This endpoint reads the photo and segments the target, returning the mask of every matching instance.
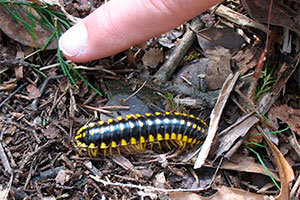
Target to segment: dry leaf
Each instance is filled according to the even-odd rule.
[[[14,68],[16,79],[19,80],[23,78],[23,66],[15,66]]]
[[[187,192],[174,192],[170,193],[170,199],[173,200],[270,200],[272,199],[264,195],[258,194],[253,193],[239,189],[227,187],[225,186],[218,186],[216,189],[218,190],[215,194],[209,197],[203,197],[200,195],[195,193]]]
[[[271,108],[270,112],[279,119],[290,126],[292,131],[295,131],[299,136],[300,134],[300,109],[292,109],[294,108],[287,106],[289,105],[282,105],[280,106],[279,106]]]
[[[237,171],[254,173],[263,174],[267,176],[269,176],[265,169],[264,168],[260,163],[256,163],[252,157],[246,157],[243,155],[237,155],[239,154],[235,155],[230,159],[235,162],[232,162],[227,160],[222,163],[221,169],[233,170]],[[274,178],[278,181],[279,181],[279,176],[278,178],[277,174],[273,173],[271,169],[269,169],[270,172]]]
[[[208,49],[212,50],[220,46],[230,50],[231,53],[238,51],[241,47],[245,41],[241,36],[231,29],[229,28],[217,28],[213,28],[207,29],[197,34],[197,36],[198,42],[200,46],[205,53]]]
[[[268,23],[268,20],[269,21],[271,25],[277,25],[282,26],[296,32],[299,36],[300,34],[300,23],[299,0],[298,2],[298,6],[296,5],[292,6],[290,5],[286,5],[282,2],[281,1],[273,0],[273,5],[270,20],[269,17],[269,11],[271,0],[263,0],[265,1],[257,0],[242,0],[241,2],[245,8],[254,19],[262,23]],[[297,4],[296,1],[295,4]]]
[[[67,175],[66,170],[60,170],[55,178],[56,183],[62,185],[64,185],[65,182],[69,180],[70,176],[71,175]]]
[[[34,99],[40,97],[41,94],[39,89],[34,85],[32,84],[30,84],[26,86],[26,88],[29,93],[29,95],[28,95],[30,99]]]
[[[211,90],[215,90],[221,88],[228,75],[232,73],[230,63],[231,55],[228,49],[226,49],[222,47],[216,47],[216,49],[212,50],[207,50],[206,53],[210,61],[210,65],[207,70],[206,73],[205,79],[208,86]]]
[[[3,5],[0,4],[0,28],[6,35],[15,40],[26,46],[42,48],[44,46],[51,36],[54,30],[50,30],[38,23],[34,23],[33,31],[38,39],[34,40],[34,39],[31,34],[27,31],[24,25],[20,22],[16,21],[6,9]],[[55,38],[54,38],[47,47],[47,49],[56,49],[57,47],[57,43]],[[20,14],[27,23],[31,24],[27,16],[24,12],[19,9],[18,9]],[[36,13],[32,9],[28,12]],[[24,6],[25,10],[29,7]]]
[[[295,176],[293,170],[289,164],[281,153],[278,149],[271,141],[265,133],[263,133],[264,138],[266,141],[271,151],[277,167],[279,173],[281,185],[281,189],[280,194],[274,199],[279,200],[289,200],[290,198],[290,190],[289,185],[292,180],[294,180]]]
[[[129,170],[130,171],[134,170],[134,166],[133,165],[128,159],[121,155],[117,154],[115,154],[112,158],[113,161],[117,164],[124,168],[125,170]]]
[[[45,130],[44,128],[43,135],[50,139],[54,139],[57,135],[58,136],[59,131],[58,127],[57,129],[54,125],[49,125]]]
[[[246,49],[241,50],[237,52],[238,53],[231,58],[236,61],[236,64],[241,72],[241,76],[245,74],[248,70],[253,68],[256,66],[263,49],[256,46],[254,46],[250,45],[252,46],[247,46]]]
[[[218,128],[220,119],[223,112],[223,110],[231,92],[240,74],[238,71],[235,75],[230,74],[227,78],[224,84],[218,97],[218,98],[217,102],[210,116],[210,118],[209,131],[204,143],[201,148],[201,150],[198,156],[194,166],[194,169],[200,168],[204,163],[206,159],[211,148],[212,143]]]
[[[149,50],[145,52],[145,53],[142,59],[144,65],[151,68],[156,68],[158,64],[162,61],[164,57],[162,49],[153,49],[153,48]]]
[[[7,90],[12,90],[16,88],[17,86],[17,84],[15,83],[7,83],[9,84],[4,83],[2,84],[0,84],[0,91]]]
[[[218,157],[222,155],[230,149],[236,141],[239,138],[243,137],[247,134],[251,127],[259,121],[257,117],[254,116],[250,116],[250,117],[246,119],[236,126],[230,130],[229,131],[225,136],[220,138],[220,144],[217,156]]]

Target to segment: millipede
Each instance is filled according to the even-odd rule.
[[[145,113],[144,115],[138,114],[131,114],[124,117],[118,117],[114,119],[109,119],[106,121],[91,122],[79,129],[75,137],[77,145],[81,150],[86,148],[90,157],[97,157],[99,149],[103,150],[104,156],[107,154],[107,149],[112,156],[114,150],[120,153],[122,149],[126,149],[130,154],[133,151],[144,151],[149,144],[151,151],[155,142],[161,150],[163,141],[167,148],[171,150],[173,146],[184,149],[189,146],[192,147],[203,143],[204,139],[206,138],[208,126],[204,121],[197,117],[183,113],[175,112],[174,113],[168,112],[163,113],[155,112],[154,114],[150,113]]]

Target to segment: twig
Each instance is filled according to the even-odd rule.
[[[0,108],[8,101],[18,92],[22,89],[27,85],[27,82],[26,82],[21,85],[14,91],[6,98],[0,103]]]
[[[53,64],[39,68],[40,71],[47,70],[61,65],[61,63],[56,63],[54,64]],[[69,60],[65,61],[67,64],[72,63],[70,62],[72,61]]]
[[[264,25],[254,21],[254,20],[251,19],[223,5],[219,5],[219,6],[216,10],[215,14],[220,16],[223,17],[229,21],[238,25],[242,27],[251,27],[256,28],[266,33],[268,32],[268,30]]]
[[[8,187],[6,189],[6,193],[5,191],[4,198],[2,199],[7,199],[8,195],[12,185],[13,179],[14,181],[13,175],[14,177],[13,172],[11,172],[11,175],[10,180],[8,184]]]
[[[277,33],[278,28],[275,28],[271,33],[271,34],[269,33],[270,27],[270,21],[273,4],[273,0],[271,0],[269,9],[268,24],[268,29],[266,42],[264,50],[261,55],[259,59],[253,75],[254,80],[252,82],[249,88],[248,96],[254,103],[254,96],[260,75],[265,63],[267,59],[267,56],[269,52],[271,46],[275,40],[275,37]]]
[[[211,147],[214,138],[217,131],[220,118],[226,103],[233,88],[240,75],[240,72],[237,72],[235,75],[231,74],[228,76],[224,83],[217,101],[216,105],[211,114],[210,119],[211,119],[210,124],[209,131],[206,139],[203,145],[195,163],[194,168],[195,169],[200,168],[204,163],[207,157]]]
[[[131,108],[128,106],[104,106],[99,108],[102,108],[100,109],[111,110],[128,110]]]
[[[59,99],[54,99],[54,102],[49,112],[48,117],[50,117],[51,116],[53,111],[56,106],[60,101],[66,94],[69,88],[69,84],[68,84],[64,91],[62,95],[57,98]],[[55,93],[55,96],[57,96],[57,93]]]
[[[102,179],[100,179],[96,176],[90,175],[91,178],[97,182],[104,184],[105,186],[107,185],[123,187],[129,188],[133,188],[137,189],[142,190],[154,191],[167,193],[174,192],[196,192],[206,190],[207,188],[189,189],[180,189],[182,188],[176,189],[170,189],[158,188],[151,186],[146,186],[131,184],[115,183],[106,181]]]
[[[2,145],[2,142],[0,142],[0,158],[4,167],[5,171],[10,172],[8,173],[12,173],[12,169],[5,153],[4,149]]]
[[[155,78],[160,82],[164,82],[168,80],[179,65],[181,61],[184,57],[188,50],[191,46],[196,38],[196,33],[195,35],[194,31],[197,32],[201,29],[202,29],[204,25],[205,24],[200,21],[196,17],[191,24],[191,28],[187,30],[179,44],[174,50],[171,55],[169,59],[169,60],[166,61],[154,75]]]
[[[295,135],[293,131],[292,130],[292,135],[288,138],[291,145],[294,149],[297,154],[298,154],[298,158],[300,158],[300,146]]]
[[[54,140],[51,140],[47,142],[43,145],[38,147],[32,152],[27,153],[26,157],[21,161],[19,169],[17,174],[16,175],[16,179],[18,179],[21,174],[22,172],[23,174],[23,170],[25,166],[33,156],[37,154],[41,151],[42,151],[49,146],[55,142]]]
[[[6,60],[0,61],[0,65],[2,65],[8,67],[13,67],[17,66],[30,67],[34,68],[41,67],[38,65],[32,64],[25,61],[19,60],[18,59],[10,60],[4,59]]]
[[[137,94],[145,85],[147,81],[146,80],[138,90],[137,90],[132,94],[122,101],[122,103],[124,103]]]
[[[300,189],[299,184],[300,186],[300,177],[299,175],[295,183],[292,188],[290,193],[290,197],[293,197],[295,195],[298,188]]]
[[[113,112],[109,111],[99,108],[86,105],[79,104],[79,106],[89,109],[97,111],[102,113],[109,114],[113,114],[111,113]]]
[[[99,65],[92,67],[88,67],[80,65],[78,66],[74,66],[74,69],[82,69],[92,71],[100,71],[100,70],[104,72],[108,73],[115,76],[117,75],[116,73],[110,70],[104,68],[106,67],[103,65]]]
[[[45,80],[42,84],[42,86],[40,87],[40,91],[41,97],[42,95],[44,92],[50,80],[54,79],[58,79],[64,77],[63,75],[57,75],[59,76],[50,77],[46,79]],[[40,98],[40,97],[35,99],[34,99],[31,104],[31,109],[35,111],[38,110],[38,105]]]

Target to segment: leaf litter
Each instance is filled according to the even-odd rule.
[[[299,130],[299,76],[299,57],[296,43],[299,39],[297,22],[300,4],[296,1],[288,2],[291,7],[287,8],[275,1],[270,19],[268,13],[270,1],[262,2],[257,1],[252,6],[248,1],[237,2],[233,1],[223,3],[200,16],[202,22],[197,19],[149,41],[117,55],[75,67],[78,73],[106,95],[100,96],[83,82],[77,79],[77,87],[71,84],[71,80],[63,76],[63,68],[53,67],[58,58],[49,51],[28,56],[37,49],[29,47],[33,42],[18,41],[4,30],[0,37],[0,160],[0,194],[1,198],[16,199],[32,198],[33,199],[83,199],[132,199],[136,198],[157,199],[298,199],[300,195],[299,163],[300,159]],[[210,125],[209,134],[201,150],[161,152],[156,148],[142,152],[94,158],[87,157],[76,146],[73,138],[77,129],[89,121],[140,112],[163,112],[167,110],[191,113],[200,117]],[[85,16],[97,6],[101,6],[105,1],[97,1],[81,10],[80,6],[85,2],[74,1],[67,3],[65,8],[72,16]],[[271,36],[266,34],[268,29],[267,23],[271,24],[270,29],[290,29],[282,31],[272,31]],[[39,48],[43,47],[49,36],[41,36]],[[7,16],[5,23],[14,23],[11,28],[17,28],[16,22]],[[257,80],[253,95],[248,92],[250,85]],[[274,37],[269,48],[265,48],[267,38]],[[41,72],[36,66],[48,64]],[[251,15],[252,19],[245,15],[245,11]],[[259,9],[252,9],[255,5],[259,5]],[[221,41],[212,39],[218,36]],[[271,121],[266,117],[273,117]]]

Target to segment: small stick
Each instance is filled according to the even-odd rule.
[[[99,108],[102,108],[100,109],[111,110],[128,110],[131,108],[128,106],[104,106]]]
[[[0,108],[8,101],[18,92],[25,87],[28,83],[26,82],[21,85],[14,91],[6,98],[0,103]]]
[[[86,105],[84,105],[80,104],[79,106],[89,109],[97,111],[103,113],[108,114],[112,114],[112,112],[99,108]]]
[[[229,74],[223,85],[216,104],[210,116],[210,121],[208,134],[203,145],[202,144],[201,150],[198,156],[194,166],[194,169],[201,168],[204,163],[206,159],[211,148],[212,143],[218,128],[219,122],[226,103],[240,75],[240,72],[236,72],[235,74]]]
[[[122,103],[124,103],[137,94],[145,85],[147,81],[146,80],[138,90],[137,90],[132,94],[122,101]]]
[[[0,158],[4,167],[5,171],[10,172],[8,173],[12,173],[12,169],[5,153],[4,149],[2,145],[2,142],[0,142]]]
[[[42,84],[40,88],[40,91],[41,97],[42,95],[44,92],[50,80],[54,79],[58,79],[64,77],[63,75],[57,75],[59,76],[50,77],[46,79],[45,80]],[[38,105],[40,98],[40,97],[35,99],[34,99],[31,104],[31,109],[35,111],[38,110]]]
[[[279,28],[275,28],[269,35],[270,25],[270,23],[271,13],[273,5],[273,0],[271,0],[270,6],[269,8],[268,25],[268,29],[266,42],[264,50],[261,55],[258,62],[254,72],[253,77],[254,79],[249,88],[248,96],[254,103],[254,96],[258,82],[259,77],[266,61],[267,60],[267,56],[269,52],[271,46],[275,40],[275,37],[277,33],[278,29]]]
[[[206,190],[207,188],[189,189],[181,189],[183,188],[175,189],[169,189],[159,188],[151,186],[147,186],[131,184],[115,183],[106,181],[102,179],[100,179],[96,176],[90,175],[91,178],[97,182],[104,184],[105,186],[107,185],[123,187],[129,188],[133,188],[141,190],[155,191],[168,193],[173,192],[196,192]]]
[[[202,29],[204,25],[201,21],[196,18],[192,21],[190,29],[187,30],[179,44],[174,50],[171,55],[169,59],[169,60],[166,61],[154,75],[155,78],[160,82],[164,82],[168,80],[179,65],[181,61],[184,57],[188,50],[191,46],[196,38],[196,36],[195,32],[197,32],[201,29]]]

